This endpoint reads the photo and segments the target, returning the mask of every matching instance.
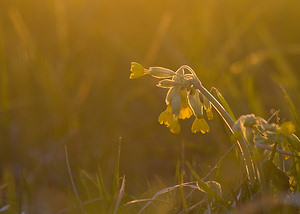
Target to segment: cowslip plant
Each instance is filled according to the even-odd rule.
[[[199,132],[204,133],[211,131],[204,117],[204,110],[206,113],[208,121],[209,120],[213,119],[212,107],[214,107],[218,114],[221,116],[231,132],[234,133],[232,129],[234,122],[232,118],[224,108],[206,88],[202,84],[193,70],[189,66],[185,65],[182,66],[175,72],[169,69],[161,67],[151,67],[147,69],[138,63],[132,61],[130,72],[131,70],[130,79],[134,79],[146,75],[150,75],[156,78],[163,79],[158,82],[157,87],[169,88],[165,101],[167,106],[166,110],[160,114],[158,120],[160,124],[165,124],[173,134],[178,134],[180,131],[179,119],[185,119],[190,117],[193,112],[195,119],[190,130],[194,133]],[[257,176],[255,171],[254,166],[248,146],[244,139],[242,137],[241,142],[237,141],[240,151],[242,159],[245,161],[246,170],[250,184],[255,181]]]
[[[157,86],[163,88],[169,88],[165,98],[166,108],[159,116],[158,122],[167,126],[172,133],[177,134],[180,132],[180,125],[179,120],[187,119],[194,115],[195,119],[190,130],[194,133],[200,132],[204,134],[210,131],[210,129],[206,119],[211,120],[214,118],[212,108],[214,108],[224,121],[232,134],[232,141],[239,147],[240,155],[246,174],[246,184],[250,185],[250,199],[255,195],[254,186],[258,183],[260,192],[264,194],[274,190],[271,187],[277,184],[278,189],[281,184],[281,180],[283,180],[283,190],[288,191],[294,188],[295,192],[300,189],[299,182],[295,182],[294,187],[289,189],[289,180],[295,180],[294,174],[299,179],[297,168],[299,168],[300,140],[294,133],[296,129],[292,122],[286,122],[280,125],[274,123],[270,123],[262,118],[258,117],[253,114],[243,115],[234,121],[230,115],[233,115],[226,102],[222,98],[225,108],[217,100],[202,84],[193,70],[185,64],[175,71],[161,67],[151,67],[147,69],[138,63],[132,61],[130,79],[138,78],[145,75],[149,75],[160,79]],[[197,180],[200,191],[205,192],[209,195],[214,197],[219,204],[224,208],[229,209],[219,193],[207,184],[219,184],[214,181],[204,182],[191,167],[189,167],[193,175]],[[285,168],[284,158],[293,157],[293,166],[288,172]],[[240,186],[236,191],[241,193],[242,189]],[[275,162],[275,155],[277,158]]]

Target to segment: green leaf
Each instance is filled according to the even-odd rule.
[[[296,108],[289,96],[286,91],[282,86],[280,86],[282,91],[284,94],[286,100],[289,105],[290,108],[295,121],[298,127],[299,130],[300,124],[300,119],[297,113]]]
[[[224,108],[234,121],[236,121],[236,118],[230,107],[228,103],[222,95],[217,89],[213,87],[212,90],[214,90],[216,92],[217,96],[221,103]]]

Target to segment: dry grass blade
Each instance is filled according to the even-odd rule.
[[[4,205],[4,206],[0,208],[0,212],[2,212],[7,211],[10,207],[10,205]]]
[[[225,158],[232,150],[237,144],[235,142],[225,153],[219,160],[215,165],[207,174],[203,179],[204,180],[206,180],[214,170],[216,170],[220,164]]]
[[[287,156],[296,157],[300,158],[300,156],[297,155],[293,153],[289,152],[276,148],[276,152],[280,154],[287,155]],[[273,151],[273,147],[266,145],[258,143],[255,143],[256,146],[262,149],[266,150]]]
[[[181,186],[189,187],[191,188],[198,189],[197,182],[190,182],[186,183],[180,184],[174,186],[165,188],[157,192],[152,198],[148,199],[141,199],[128,202],[125,204],[127,205],[140,202],[144,202],[147,201],[147,203],[139,210],[138,214],[142,213],[152,202],[153,201],[155,201],[157,197],[161,195],[171,191],[180,187]]]
[[[120,205],[120,203],[122,199],[125,192],[125,176],[124,174],[122,181],[122,182],[118,196],[115,207],[113,213],[114,214],[116,214]]]
[[[68,172],[71,182],[74,193],[80,208],[81,212],[81,213],[85,214],[86,213],[83,207],[82,201],[81,201],[77,190],[75,185],[71,170],[69,162],[67,149],[67,145],[65,143],[65,152],[66,162],[68,170]]]

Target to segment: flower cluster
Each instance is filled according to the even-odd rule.
[[[193,133],[200,132],[204,134],[210,130],[208,125],[204,117],[204,110],[206,111],[207,119],[209,120],[213,119],[212,106],[210,102],[195,86],[195,79],[197,78],[194,73],[186,73],[186,68],[183,66],[181,67],[175,72],[169,69],[161,67],[150,67],[149,69],[145,69],[143,66],[136,62],[132,62],[130,72],[131,70],[130,79],[134,79],[143,76],[147,74],[153,76],[153,77],[163,79],[158,82],[157,86],[163,88],[169,88],[165,100],[166,106],[166,110],[159,115],[158,122],[167,126],[172,133],[177,134],[179,133],[181,128],[179,123],[179,119],[185,119],[189,118],[193,115],[196,117],[192,125],[191,129]]]

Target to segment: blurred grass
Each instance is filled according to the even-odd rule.
[[[147,77],[134,81],[128,79],[130,62],[136,61],[148,66],[164,66],[175,70],[184,63],[194,68],[203,84],[208,88],[214,86],[223,94],[236,116],[251,112],[268,119],[271,109],[280,109],[281,121],[290,120],[293,116],[279,85],[286,89],[298,115],[300,102],[299,86],[300,72],[300,29],[298,25],[300,18],[300,2],[295,0],[261,1],[214,0],[210,1],[145,1],[129,0],[125,1],[83,0],[28,1],[2,0],[0,8],[0,149],[1,174],[13,173],[20,181],[22,176],[29,187],[22,190],[23,203],[37,212],[51,213],[67,207],[70,183],[64,158],[64,143],[68,144],[70,160],[75,179],[79,183],[81,169],[96,175],[100,164],[104,183],[108,185],[115,175],[119,138],[121,136],[120,176],[126,174],[126,193],[133,195],[152,192],[148,185],[159,187],[174,182],[176,164],[181,156],[181,142],[186,144],[186,159],[192,163],[199,175],[205,175],[209,168],[230,145],[227,133],[217,119],[210,123],[212,131],[204,136],[190,133],[191,121],[184,121],[181,135],[174,136],[156,122],[159,113],[164,110],[164,92],[154,87],[154,80]],[[1,177],[1,185],[6,183]],[[12,201],[18,200],[11,196]]]

